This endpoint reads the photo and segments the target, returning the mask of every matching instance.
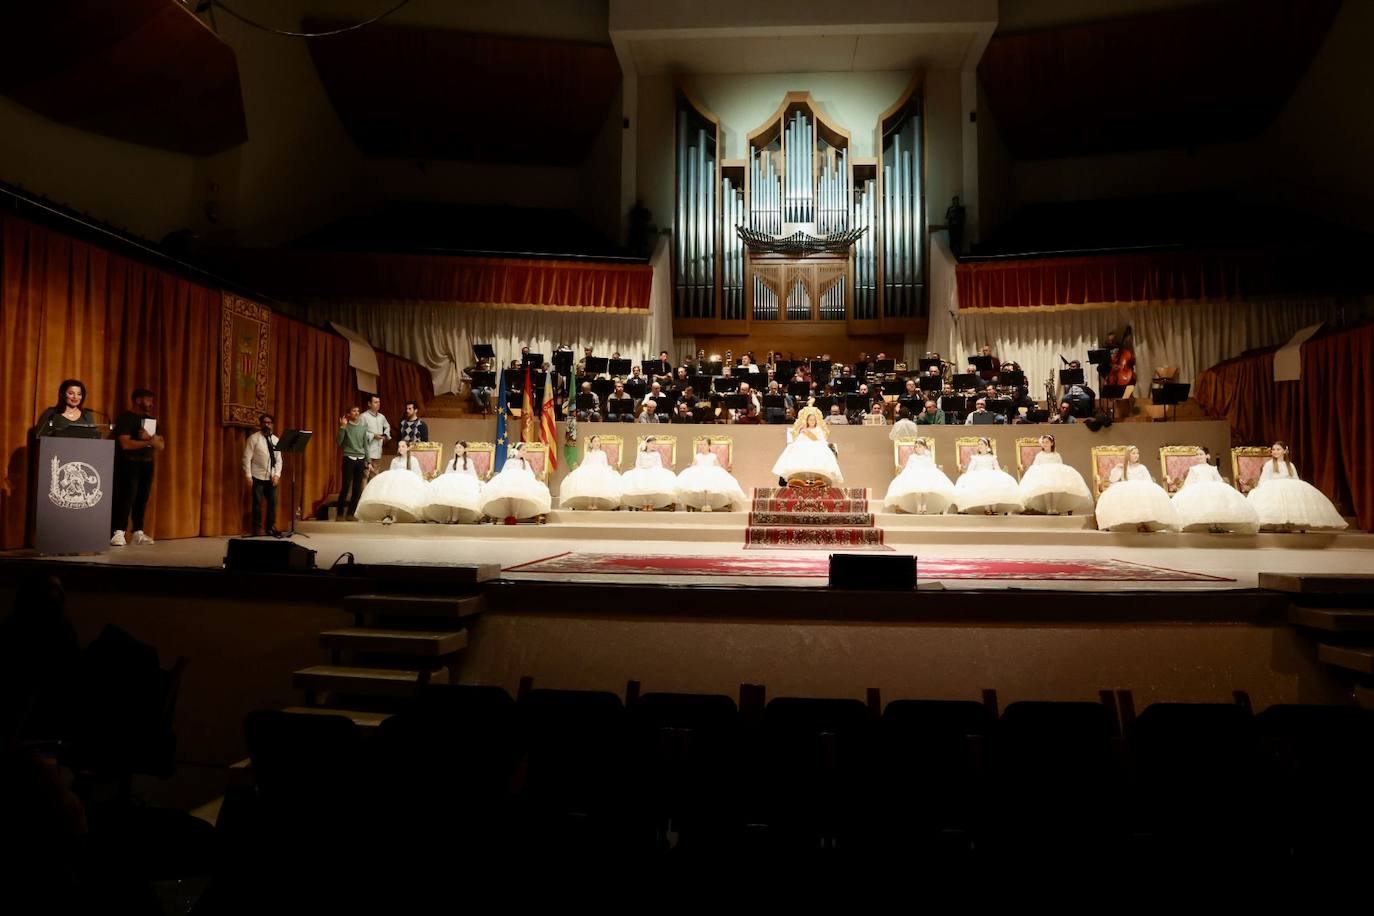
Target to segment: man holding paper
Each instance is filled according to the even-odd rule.
[[[117,443],[114,473],[111,546],[126,546],[125,532],[132,513],[132,535],[129,540],[135,545],[151,545],[155,541],[144,532],[145,511],[150,493],[154,469],[154,453],[165,448],[164,433],[155,417],[156,403],[154,392],[140,387],[131,396],[133,409],[120,414],[112,428]]]

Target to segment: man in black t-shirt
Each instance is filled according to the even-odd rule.
[[[111,530],[111,546],[125,546],[129,541],[135,545],[150,545],[155,541],[144,533],[144,517],[153,477],[155,452],[165,448],[164,431],[153,415],[156,411],[155,394],[148,389],[138,388],[132,394],[133,409],[120,414],[114,425],[116,444]],[[126,541],[125,532],[132,513],[132,536]]]

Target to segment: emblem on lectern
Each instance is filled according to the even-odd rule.
[[[103,496],[100,477],[95,468],[85,462],[75,461],[63,463],[55,455],[51,462],[50,486],[48,495],[51,502],[62,508],[73,509],[91,508],[99,504]]]

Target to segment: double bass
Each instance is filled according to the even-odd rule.
[[[1105,380],[1105,385],[1126,387],[1136,384],[1136,360],[1133,347],[1133,336],[1131,327],[1127,326],[1122,336],[1121,344],[1111,356],[1111,366]]]

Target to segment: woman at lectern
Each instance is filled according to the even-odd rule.
[[[455,444],[453,457],[444,470],[430,481],[428,502],[424,511],[425,520],[443,523],[475,523],[482,519],[482,482],[477,475],[476,469],[467,453],[467,442],[460,441]]]
[[[73,426],[95,428],[95,422],[93,413],[83,407],[87,393],[84,383],[76,379],[66,379],[59,385],[56,404],[46,409],[40,417],[35,429],[35,435],[41,437],[54,435],[60,430]]]
[[[418,462],[409,452],[409,444],[403,441],[398,446],[398,455],[392,462],[388,470],[378,474],[366,485],[354,515],[363,522],[424,522],[425,506],[429,503],[429,493],[423,472]]]
[[[1095,513],[1099,529],[1117,531],[1177,531],[1179,526],[1177,513],[1166,491],[1154,481],[1148,469],[1141,463],[1139,449],[1132,444],[1127,450],[1125,462],[1111,469],[1107,488],[1099,497]]]
[[[831,487],[843,485],[843,477],[829,439],[829,430],[819,409],[812,404],[801,409],[791,431],[791,439],[772,469],[772,473],[790,485],[802,485],[814,482]]]
[[[1093,509],[1093,498],[1088,485],[1077,470],[1065,464],[1056,449],[1056,439],[1051,435],[1046,434],[1039,437],[1040,449],[1030,467],[1026,469],[1019,486],[1026,509],[1049,515],[1087,513]]]

